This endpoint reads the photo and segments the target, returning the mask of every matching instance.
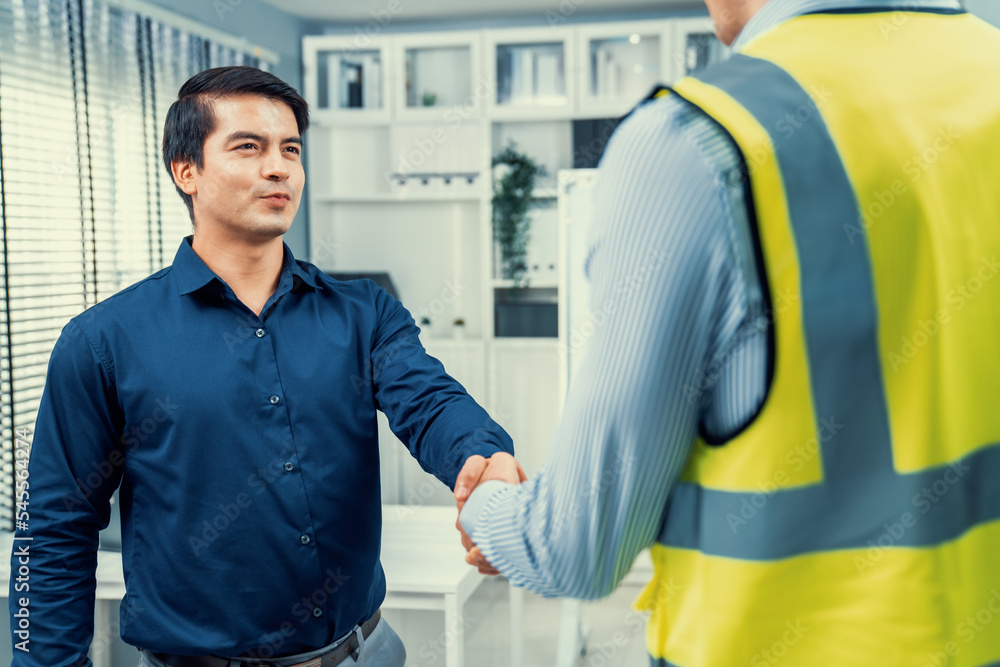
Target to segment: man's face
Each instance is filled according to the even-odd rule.
[[[238,95],[219,98],[214,102],[215,130],[204,140],[202,169],[191,166],[190,182],[185,189],[192,197],[198,231],[214,231],[246,238],[266,239],[281,235],[288,231],[298,208],[305,179],[301,156],[302,143],[291,107],[282,102],[253,95]]]

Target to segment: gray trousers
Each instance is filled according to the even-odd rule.
[[[363,639],[358,627],[353,631],[359,638],[359,649],[353,658],[349,658],[341,664],[346,666],[357,667],[404,667],[406,652],[402,641],[383,616],[368,639]],[[305,661],[336,646],[347,638],[345,636],[327,647],[306,653],[281,658],[280,663],[293,664]],[[139,667],[169,667],[153,656],[149,651],[142,650]],[[253,662],[237,659],[230,660],[230,667],[252,667]]]

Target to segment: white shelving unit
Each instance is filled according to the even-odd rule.
[[[513,437],[530,475],[544,459],[560,405],[558,339],[495,337],[495,303],[514,283],[500,275],[492,228],[492,158],[511,142],[546,168],[547,176],[536,184],[532,231],[528,251],[528,293],[554,304],[565,295],[558,245],[557,173],[574,165],[574,121],[618,118],[628,112],[656,82],[670,81],[724,52],[709,40],[712,24],[707,17],[490,30],[388,33],[362,38],[358,34],[311,36],[303,38],[304,89],[315,119],[307,152],[311,214],[311,258],[320,268],[332,271],[387,271],[417,323],[427,316],[433,324],[421,329],[424,344]],[[416,489],[421,503],[451,504],[450,493],[420,469],[395,442],[382,419],[385,502],[410,502]],[[452,321],[464,319],[464,340],[453,340]],[[606,137],[595,137],[595,154],[602,152]]]
[[[582,166],[574,163],[574,121],[588,121],[593,135],[581,140],[580,155],[592,159],[601,153],[608,138],[596,123],[624,115],[658,82],[670,82],[724,54],[706,18],[572,25],[542,28],[308,37],[303,40],[305,92],[314,114],[307,156],[311,213],[311,260],[325,271],[387,271],[418,325],[425,316],[432,324],[421,328],[422,343],[513,438],[527,475],[534,476],[547,457],[548,445],[557,423],[568,378],[567,337],[586,304],[566,289],[581,279],[562,264],[580,261],[585,234],[577,223],[573,256],[565,250],[565,219],[581,217],[565,209],[570,180],[557,181],[560,171]],[[548,175],[536,184],[525,300],[545,298],[557,308],[559,337],[497,337],[494,309],[514,282],[499,274],[499,253],[492,234],[493,157],[511,142],[545,168]],[[380,412],[379,421],[383,502],[413,505],[454,505],[450,491],[422,469],[397,441]],[[579,624],[579,604],[565,603],[556,665],[573,665],[585,640]],[[593,171],[562,174],[584,189],[593,184]],[[452,321],[463,319],[462,339],[454,337]],[[522,595],[511,596],[511,615],[516,618]],[[519,650],[511,654],[512,665],[521,663]]]

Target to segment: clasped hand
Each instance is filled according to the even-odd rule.
[[[497,452],[487,459],[479,455],[473,455],[467,459],[456,480],[454,495],[460,516],[466,501],[473,491],[482,483],[491,480],[497,480],[517,485],[527,479],[521,464],[511,454],[504,452]],[[466,562],[477,567],[481,574],[496,575],[500,572],[490,564],[465,532],[458,518],[455,524],[460,533],[463,546],[467,549]]]

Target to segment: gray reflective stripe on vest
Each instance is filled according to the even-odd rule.
[[[893,468],[889,421],[884,394],[876,324],[878,316],[867,242],[849,242],[843,230],[845,222],[862,229],[858,203],[837,150],[811,97],[789,74],[771,62],[738,54],[729,60],[698,75],[699,80],[721,89],[747,109],[771,136],[784,186],[798,254],[803,324],[820,445],[824,481],[814,485],[766,493],[716,491],[681,481],[673,491],[659,543],[711,554],[749,560],[771,560],[816,551],[877,546],[928,546],[958,537],[976,524],[1000,518],[1000,446],[994,445],[971,454],[960,463],[909,474],[897,474]]]

